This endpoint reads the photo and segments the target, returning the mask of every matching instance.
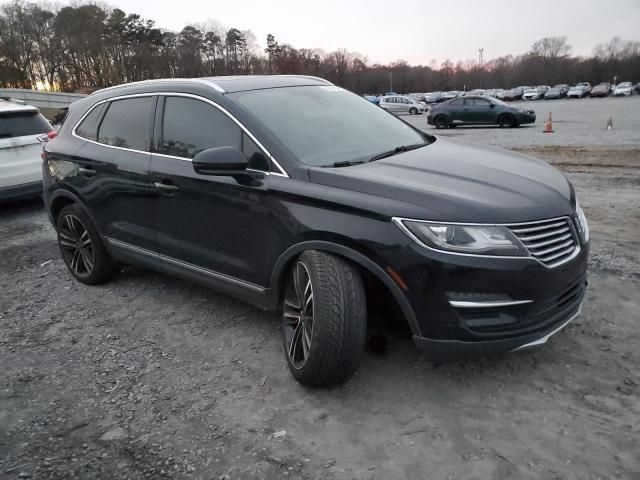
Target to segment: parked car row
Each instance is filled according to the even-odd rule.
[[[557,84],[552,87],[548,85],[530,86],[519,86],[509,89],[475,89],[464,92],[455,90],[449,91],[440,91],[420,93],[410,93],[406,95],[390,92],[381,97],[370,95],[363,96],[374,104],[379,104],[382,98],[393,96],[400,96],[428,106],[445,102],[454,98],[466,96],[484,96],[506,101],[535,100],[549,100],[566,98],[605,97],[610,95],[617,96],[630,96],[635,93],[640,94],[640,83],[634,85],[630,80],[614,85],[604,81],[593,88],[589,82],[581,82],[572,87],[567,84]]]

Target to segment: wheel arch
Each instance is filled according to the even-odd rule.
[[[48,212],[55,226],[59,214],[62,209],[68,205],[75,203],[82,205],[81,200],[72,192],[68,190],[64,189],[59,189],[52,193],[48,203]]]
[[[396,283],[383,267],[361,252],[349,246],[332,241],[322,240],[309,240],[295,244],[282,253],[276,262],[271,277],[271,303],[275,306],[279,305],[284,287],[285,277],[293,260],[301,253],[307,250],[317,250],[334,254],[347,259],[377,278],[386,288],[398,304],[410,328],[413,335],[420,335],[420,330],[414,313],[400,286]]]

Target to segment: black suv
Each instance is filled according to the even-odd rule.
[[[46,207],[56,228],[62,256],[72,274],[83,283],[96,284],[111,278],[122,264],[136,264],[154,268],[234,295],[262,308],[281,311],[286,360],[295,378],[306,385],[327,386],[347,380],[357,369],[363,350],[367,328],[367,288],[372,278],[406,319],[416,344],[435,359],[458,353],[505,352],[543,343],[578,314],[585,289],[589,235],[586,219],[578,206],[572,186],[561,173],[542,161],[496,148],[474,146],[425,134],[362,98],[318,78],[301,76],[247,76],[173,80],[156,80],[107,88],[73,104],[58,136],[43,147]]]

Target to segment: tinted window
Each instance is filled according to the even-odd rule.
[[[167,97],[165,101],[164,116],[162,124],[160,146],[160,153],[187,158],[193,158],[196,154],[205,149],[226,146],[241,147],[241,129],[228,117],[218,109],[202,101],[190,98],[180,97]]]
[[[81,137],[87,139],[97,141],[97,130],[98,122],[101,116],[104,106],[104,104],[96,107],[83,119],[76,129],[76,134]]]
[[[453,106],[462,106],[463,102],[463,100],[461,97],[460,99],[456,99],[449,102],[450,105]]]
[[[34,135],[49,132],[52,128],[48,121],[42,115],[36,111],[23,111],[19,112],[0,113],[0,138],[9,138]]]
[[[488,107],[491,103],[487,100],[479,98],[470,98],[465,100],[465,106]]]
[[[111,102],[103,119],[99,128],[98,141],[107,145],[127,148],[146,151],[148,142],[147,128],[150,116],[150,108],[152,104],[152,97],[138,97],[134,98],[119,100]]]

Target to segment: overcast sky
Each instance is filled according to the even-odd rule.
[[[295,47],[321,48],[327,51],[343,48],[366,55],[370,62],[389,62],[402,58],[412,64],[428,64],[433,58],[439,63],[448,57],[453,60],[478,59],[478,48],[484,48],[484,59],[526,52],[534,41],[546,36],[567,36],[574,54],[589,55],[596,44],[607,41],[616,35],[628,40],[640,40],[640,0],[531,0],[442,0],[438,1],[418,0],[314,0],[242,0],[224,1],[182,0],[169,2],[142,0],[105,0],[109,4],[154,20],[160,27],[177,30],[188,24],[214,19],[226,27],[252,30],[263,48],[267,33],[273,33],[279,43],[289,43]]]

